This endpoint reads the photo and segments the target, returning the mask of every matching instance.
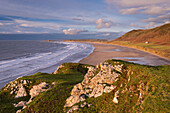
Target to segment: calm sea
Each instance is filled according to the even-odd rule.
[[[7,83],[17,78],[17,77],[29,75],[33,74],[37,72],[45,72],[49,73],[54,72],[59,65],[65,62],[78,62],[82,59],[87,56],[93,51],[94,47],[92,45],[86,44],[78,43],[60,42],[62,41],[54,42],[33,41],[16,41],[18,40],[12,41],[5,41],[7,40],[1,41],[0,39],[0,88],[4,86]]]

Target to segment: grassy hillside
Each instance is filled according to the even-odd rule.
[[[107,43],[112,44],[113,44],[125,46],[131,47],[143,50],[160,56],[170,59],[170,24],[166,24],[152,29],[142,30],[133,30],[114,40]],[[144,43],[147,42],[149,43]]]
[[[124,35],[114,40],[110,41],[103,39],[90,39],[82,40],[84,39],[74,40],[67,40],[65,41],[78,42],[91,42],[105,44],[111,44],[125,46],[135,48],[146,51],[147,52],[154,53],[152,54],[158,55],[165,58],[170,59],[170,24],[166,24],[152,29],[140,30],[133,30],[124,34]],[[149,43],[144,43],[147,42]]]
[[[120,64],[124,64],[123,69],[124,70],[121,74],[118,81],[113,84],[117,88],[109,93],[104,93],[103,95],[96,98],[89,98],[85,101],[92,104],[90,107],[86,107],[82,108],[74,112],[81,112],[79,113],[86,112],[84,113],[100,112],[98,113],[105,112],[125,113],[128,112],[156,112],[154,113],[163,112],[169,112],[169,105],[170,103],[169,98],[170,98],[169,94],[170,88],[169,90],[169,85],[170,66],[149,66],[136,64],[117,60],[108,60],[109,64],[115,65],[115,62],[119,62]],[[27,89],[30,89],[33,85],[38,84],[42,82],[48,82],[49,84],[56,81],[56,85],[49,90],[40,94],[34,98],[32,102],[27,106],[23,113],[30,113],[34,112],[39,113],[46,112],[53,113],[51,112],[58,113],[63,113],[63,109],[67,98],[68,98],[73,87],[75,85],[83,80],[83,76],[87,71],[86,65],[79,64],[73,63],[65,63],[63,68],[61,68],[57,74],[38,73],[34,75],[30,76],[26,76],[16,80],[28,80],[32,82]],[[0,96],[0,113],[15,113],[17,109],[21,108],[15,108],[12,103],[16,103],[22,100],[28,100],[29,96],[23,98],[14,99],[14,95],[9,95],[10,89],[3,91],[5,87],[1,89]],[[119,103],[117,104],[113,103],[113,97],[116,90],[120,90],[119,99]],[[142,90],[144,95],[142,99],[143,102],[139,104],[138,101],[140,93],[138,87],[143,84]],[[128,80],[129,76],[132,79]]]
[[[113,42],[108,42],[108,44],[120,45],[123,46],[130,47],[142,50],[147,52],[152,53],[156,55],[158,55],[165,58],[170,59],[170,46],[166,45],[160,45],[149,43],[148,44],[144,43],[133,43],[129,41],[111,41]]]
[[[49,90],[45,92],[42,93],[35,98],[33,102],[30,103],[29,107],[28,107],[22,112],[28,112],[26,113],[34,112],[38,113],[47,112],[51,113],[52,112],[57,112],[62,113],[63,111],[63,107],[65,103],[66,98],[70,95],[70,92],[74,85],[82,81],[83,79],[83,75],[86,73],[87,69],[83,67],[87,65],[76,64],[74,63],[64,63],[64,68],[57,74],[37,73],[33,75],[29,76],[25,76],[21,78],[14,81],[27,80],[31,81],[32,82],[27,88],[27,90],[31,89],[33,85],[34,85],[38,84],[42,82],[46,82],[50,84],[53,82],[56,82],[56,85]],[[21,101],[21,100],[25,100],[28,101],[30,97],[30,96],[14,99],[14,95],[11,95],[9,94],[11,90],[4,91],[5,86],[4,88],[1,89],[0,94],[0,113],[15,113],[21,107],[15,108],[13,105],[13,103],[17,103]],[[8,85],[7,83],[6,87]]]
[[[170,24],[166,24],[152,29],[142,30],[133,30],[129,32],[128,32],[122,36],[114,40],[115,41],[130,41],[132,43],[143,43],[148,42],[153,44],[162,45],[169,45],[170,47]]]

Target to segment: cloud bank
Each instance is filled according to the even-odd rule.
[[[65,30],[67,29],[63,30],[63,31],[65,35],[74,35],[78,34],[82,32],[87,32],[87,30],[82,29],[78,29],[70,28],[69,29]]]
[[[96,22],[96,27],[97,29],[106,28],[110,28],[112,26],[112,22],[108,22],[110,21],[106,22],[100,18],[100,20],[99,18]]]

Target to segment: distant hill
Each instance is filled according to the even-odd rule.
[[[147,42],[160,45],[170,45],[170,22],[169,24],[165,24],[161,26],[151,29],[141,30],[133,30],[129,32],[128,32],[122,36],[114,40],[115,41],[130,41],[132,43],[143,43]]]

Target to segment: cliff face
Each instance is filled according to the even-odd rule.
[[[152,29],[142,30],[133,30],[116,39],[113,41],[129,41],[133,43],[142,43],[149,42],[154,44],[165,45],[170,45],[170,24],[166,24]]]
[[[0,96],[0,103],[1,107],[0,112],[38,112],[69,112],[67,113],[76,112],[117,112],[121,113],[128,112],[168,112],[169,84],[168,80],[169,80],[170,71],[170,66],[147,66],[136,64],[126,62],[117,60],[108,60],[101,64],[94,67],[94,66],[85,65],[73,63],[65,63],[60,66],[54,74],[40,73],[30,76],[20,78],[8,84],[3,88],[1,89]]]

